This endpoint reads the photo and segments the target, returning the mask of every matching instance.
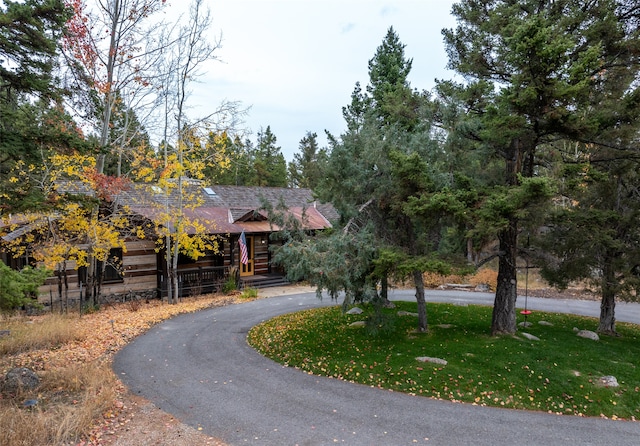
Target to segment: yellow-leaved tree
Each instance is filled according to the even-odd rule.
[[[39,166],[17,163],[10,180],[24,188],[38,188],[44,203],[35,211],[15,216],[4,225],[4,244],[12,253],[14,257],[28,257],[54,271],[58,279],[58,291],[61,299],[68,292],[67,273],[69,269],[87,267],[86,296],[92,305],[98,304],[104,269],[97,266],[120,261],[108,258],[112,248],[119,248],[126,252],[125,239],[133,234],[144,237],[144,231],[133,225],[127,208],[119,205],[118,198],[122,191],[130,187],[129,181],[123,178],[110,177],[96,172],[96,157],[80,154],[63,154],[51,152]],[[121,270],[121,264],[113,263],[114,268]]]
[[[166,283],[167,302],[175,303],[179,295],[178,280],[178,259],[181,254],[196,261],[208,253],[218,253],[219,246],[214,223],[201,208],[205,205],[204,173],[207,168],[214,164],[219,168],[229,165],[224,144],[207,144],[207,141],[223,141],[227,138],[214,138],[210,131],[205,139],[195,128],[183,130],[176,146],[163,145],[160,151],[138,151],[132,165],[136,180],[134,185],[135,193],[130,194],[130,207],[150,218],[153,222],[155,238],[158,252],[164,253],[165,268],[167,272]]]
[[[143,180],[150,184],[155,197],[154,201],[159,210],[155,218],[158,239],[165,254],[166,269],[168,274],[167,298],[168,302],[177,302],[178,293],[177,266],[180,253],[186,254],[195,259],[204,254],[205,250],[217,250],[217,245],[213,237],[211,224],[198,216],[196,210],[201,206],[202,194],[201,182],[206,166],[212,163],[224,166],[229,163],[224,144],[217,143],[206,145],[204,136],[210,133],[217,134],[234,128],[237,118],[243,114],[238,103],[224,101],[205,116],[197,119],[189,119],[186,112],[190,84],[202,74],[202,65],[217,60],[216,52],[220,46],[220,40],[209,42],[207,37],[211,23],[210,11],[203,4],[204,0],[193,0],[189,9],[189,16],[182,26],[176,30],[175,43],[161,65],[157,78],[160,82],[157,87],[158,95],[164,105],[164,123],[163,142],[157,150],[133,161],[137,181]]]

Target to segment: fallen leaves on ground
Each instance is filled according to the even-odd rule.
[[[179,314],[194,312],[211,307],[228,305],[237,302],[237,296],[208,295],[195,298],[184,299],[175,305],[153,300],[135,307],[126,303],[108,305],[96,312],[70,318],[70,322],[77,325],[82,334],[78,340],[72,341],[53,349],[34,350],[5,357],[0,360],[0,368],[4,374],[12,367],[26,367],[38,372],[45,372],[75,364],[81,364],[93,361],[106,361],[110,365],[114,354],[136,337],[143,333],[156,324]],[[125,386],[118,381],[117,390],[118,396],[112,407],[102,415],[102,419],[95,420],[93,430],[77,445],[94,446],[112,444],[128,444],[117,441],[118,431],[128,430],[127,426],[134,418],[138,403],[134,403]],[[180,423],[165,413],[165,423],[170,420],[173,427]],[[222,444],[211,438],[206,437],[206,444],[218,445]],[[48,316],[36,316],[30,319],[34,321]],[[163,443],[145,443],[148,444],[167,444],[164,438]],[[173,429],[169,424],[166,429]],[[142,431],[142,435],[149,434]]]

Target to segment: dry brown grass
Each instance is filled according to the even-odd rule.
[[[31,392],[22,391],[15,395],[5,395],[0,404],[0,431],[4,433],[0,438],[0,446],[27,445],[59,445],[78,440],[91,429],[93,422],[112,406],[117,394],[117,381],[107,362],[94,362],[87,364],[76,364],[64,369],[56,369],[43,375],[41,387]],[[38,403],[33,409],[22,408],[22,402],[29,399],[37,399]]]
[[[525,285],[529,290],[545,289],[551,286],[543,279],[539,273],[539,269],[535,268],[530,268],[527,273],[526,269],[519,270],[517,275],[518,285],[519,289],[524,289]],[[576,283],[574,286],[578,288],[586,288],[584,284]]]
[[[3,336],[0,340],[0,355],[7,355],[34,350],[43,349],[51,349],[72,341],[81,339],[83,335],[77,324],[77,316],[73,317],[68,315],[51,314],[47,315],[28,318],[20,317],[15,317],[1,321],[0,326],[3,330],[10,330],[10,336]]]
[[[111,358],[121,347],[156,323],[180,313],[196,311],[208,307],[228,304],[237,301],[231,297],[210,295],[192,299],[185,299],[175,306],[157,301],[145,302],[133,306],[129,303],[110,306],[94,313],[82,315],[75,314],[63,315],[53,314],[31,317],[16,317],[0,319],[0,330],[10,330],[10,335],[0,338],[0,385],[9,368],[26,367],[36,372],[41,379],[41,385],[33,391],[21,390],[10,394],[5,388],[0,395],[0,446],[25,445],[29,446],[82,444],[87,445],[103,445],[102,432],[118,430],[117,421],[123,411],[126,389],[111,370]],[[25,400],[37,400],[37,404],[31,408],[24,407]]]

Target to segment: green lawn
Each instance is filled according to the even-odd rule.
[[[350,327],[351,322],[365,320],[374,314],[372,306],[361,306],[366,311],[360,315],[344,315],[339,307],[322,308],[280,316],[253,328],[249,333],[249,343],[263,354],[281,363],[312,373],[412,394],[474,404],[543,411],[555,413],[640,420],[640,327],[630,324],[617,323],[620,337],[603,337],[598,341],[581,338],[574,333],[573,328],[596,330],[596,319],[569,315],[535,312],[529,316],[532,327],[519,329],[539,337],[539,341],[526,340],[521,336],[489,337],[491,308],[482,306],[458,306],[446,304],[428,304],[429,332],[424,334],[416,333],[417,320],[416,316],[397,316],[399,310],[416,312],[416,303],[396,302],[397,309],[384,311],[385,318],[376,320],[373,335],[366,327]],[[598,386],[599,377],[614,375],[620,384],[618,388]],[[445,358],[447,365],[419,362],[416,357]],[[538,325],[541,320],[549,322],[552,326]]]

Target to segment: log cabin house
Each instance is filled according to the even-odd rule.
[[[286,283],[284,271],[271,263],[271,246],[275,243],[270,236],[278,227],[274,226],[264,208],[266,204],[275,208],[283,206],[288,217],[296,219],[310,233],[330,227],[338,216],[331,204],[317,203],[310,189],[299,189],[217,185],[204,187],[200,181],[188,180],[189,199],[198,204],[183,210],[186,216],[205,225],[208,233],[217,236],[218,253],[209,252],[195,260],[181,254],[178,261],[178,276],[180,295],[185,296],[218,291],[231,274],[238,277],[240,287],[263,287]],[[158,252],[154,237],[126,237],[125,249],[115,248],[110,251],[110,261],[100,266],[103,277],[101,293],[104,299],[119,300],[130,298],[158,298],[166,295],[167,267],[163,251]],[[176,208],[176,194],[165,195],[158,187],[135,185],[117,196],[118,204],[126,207],[129,213],[142,221],[157,223]],[[51,277],[41,289],[39,300],[44,304],[66,301],[71,305],[82,300],[82,291],[86,284],[86,268],[77,268],[69,261],[62,276]],[[0,258],[17,270],[29,262],[28,253],[20,259],[12,258],[8,252],[0,250]],[[5,222],[5,232],[0,225],[0,237],[6,242],[29,229],[24,226],[12,226],[9,232]],[[248,256],[246,264],[241,263],[238,239],[244,231]]]

